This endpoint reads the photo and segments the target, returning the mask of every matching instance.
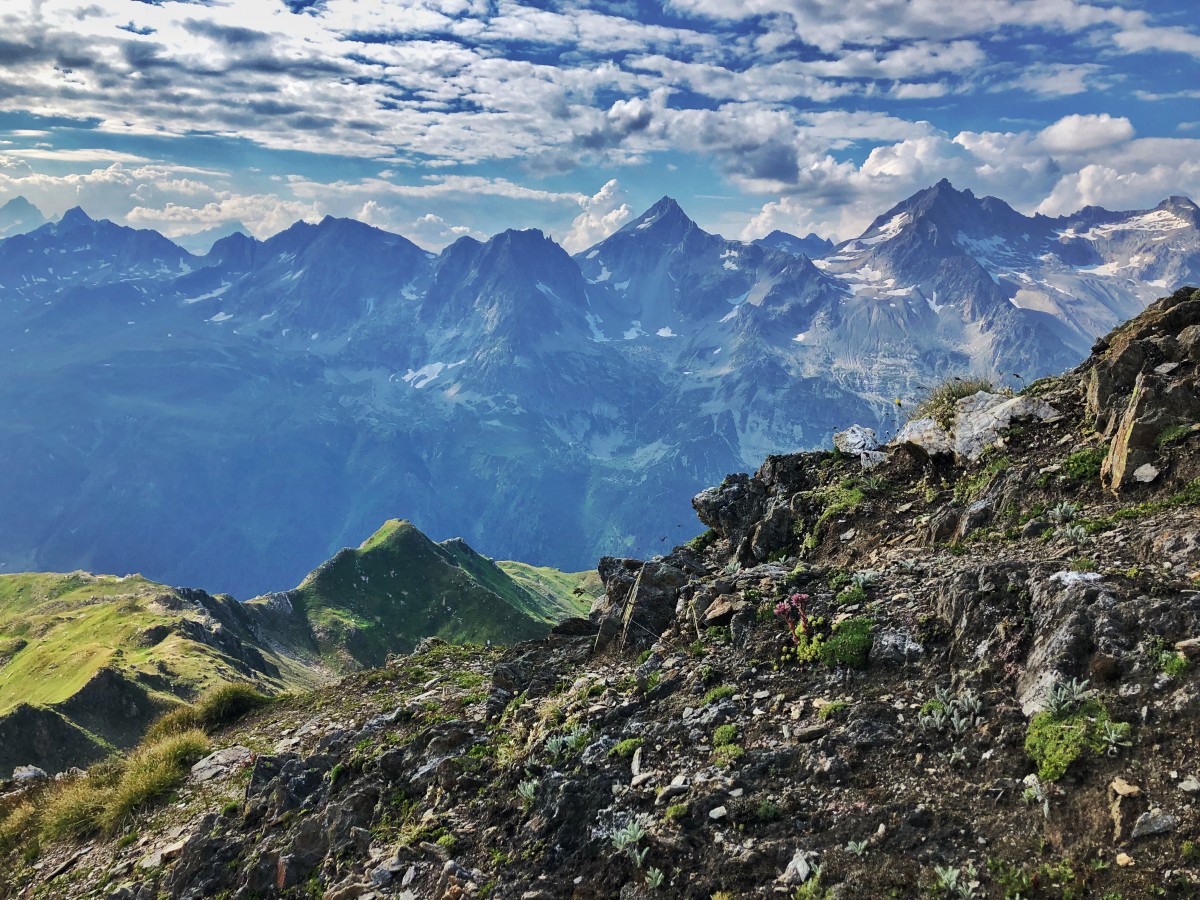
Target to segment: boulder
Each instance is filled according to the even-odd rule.
[[[892,445],[905,445],[918,451],[928,457],[953,455],[954,445],[949,434],[934,420],[929,417],[907,421],[892,441]]]
[[[835,448],[846,455],[859,456],[864,453],[878,450],[880,446],[874,430],[860,426],[856,424],[843,431],[834,434],[833,441]]]
[[[975,461],[988,449],[997,445],[1002,431],[1019,422],[1050,419],[1058,415],[1058,411],[1043,400],[1027,396],[1008,397],[1004,395],[980,391],[974,395],[959,399],[955,406],[954,437],[954,452],[959,458]]]
[[[680,569],[661,561],[642,562],[638,560],[603,557],[599,564],[599,573],[605,586],[605,595],[592,617],[600,624],[595,645],[596,652],[611,647],[624,651],[629,650],[638,651],[651,647],[673,620],[681,588],[688,582],[688,576]]]

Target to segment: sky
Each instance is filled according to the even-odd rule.
[[[514,2],[490,0],[5,0],[0,5],[0,202],[23,195],[52,217],[80,204],[92,215],[177,237],[236,222],[263,238],[298,220],[347,215],[401,234],[434,251],[466,234],[480,239],[510,227],[541,229],[575,252],[600,240],[665,194],[673,196],[702,227],[745,240],[779,229],[848,240],[898,201],[944,177],[959,187],[1000,197],[1024,213],[1067,214],[1087,205],[1147,209],[1173,193],[1200,198],[1200,21],[1187,0],[720,0]]]

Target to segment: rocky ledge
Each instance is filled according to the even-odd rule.
[[[1083,367],[1011,397],[986,391],[965,395],[882,446],[863,428],[840,435],[835,451],[771,457],[754,476],[734,475],[693,502],[709,533],[653,561],[602,559],[604,590],[588,618],[565,622],[546,639],[496,651],[432,645],[313,694],[284,699],[213,736],[213,749],[171,802],[139,813],[109,838],[4,847],[0,893],[145,900],[158,897],[493,898],[975,897],[1192,896],[1200,892],[1198,718],[1200,711],[1200,425],[1200,292],[1185,289],[1103,340]],[[0,806],[9,811],[40,788],[21,785]]]

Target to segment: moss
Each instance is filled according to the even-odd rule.
[[[685,546],[696,552],[700,552],[707,548],[716,542],[719,536],[716,531],[710,528],[710,529],[686,542]]]
[[[819,720],[826,721],[837,717],[847,709],[849,708],[849,702],[842,700],[838,700],[824,705],[820,709],[818,713]]]
[[[835,598],[835,602],[841,605],[849,605],[864,602],[867,598],[867,593],[864,587],[856,584],[852,584],[839,591]]]
[[[702,702],[707,705],[734,696],[735,690],[732,686],[722,685],[709,690],[704,696]]]
[[[1175,425],[1165,429],[1155,438],[1155,443],[1158,448],[1162,449],[1181,442],[1190,436],[1195,431],[1195,426],[1187,425]]]
[[[665,809],[663,817],[665,821],[676,821],[685,817],[688,813],[689,808],[687,803],[671,804]]]
[[[635,752],[643,745],[644,739],[639,737],[626,739],[618,743],[609,751],[609,755],[624,758],[632,757]]]
[[[823,644],[820,650],[820,658],[828,666],[844,665],[859,669],[867,667],[869,652],[873,642],[872,632],[873,622],[872,618],[859,616],[850,618],[834,625],[832,634]]]
[[[1024,747],[1026,752],[1038,766],[1038,776],[1044,781],[1055,781],[1062,777],[1074,763],[1089,753],[1101,753],[1106,746],[1102,736],[1105,724],[1111,722],[1108,710],[1099,700],[1089,699],[1071,711],[1057,714],[1047,710],[1037,713],[1029,724]],[[1127,723],[1115,723],[1122,736],[1128,735],[1130,727]]]

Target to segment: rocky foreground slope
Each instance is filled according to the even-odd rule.
[[[208,738],[212,750],[171,800],[78,841],[38,841],[34,803],[50,803],[61,785],[7,797],[0,808],[1,890],[17,896],[133,898],[176,897],[619,898],[650,897],[1189,897],[1200,890],[1197,654],[1200,650],[1200,292],[1185,289],[1105,338],[1083,367],[1013,397],[950,390],[885,448],[854,430],[839,436],[840,451],[770,457],[755,476],[733,476],[693,501],[710,533],[653,561],[602,559],[605,592],[587,619],[568,620],[543,640],[475,652],[436,643],[315,693],[283,700]]]

